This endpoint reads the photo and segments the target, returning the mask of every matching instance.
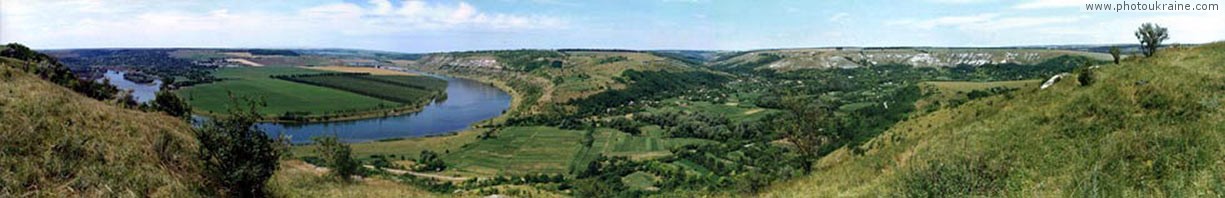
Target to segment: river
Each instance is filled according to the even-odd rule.
[[[103,78],[96,80],[100,82],[105,79],[118,88],[127,91],[131,91],[134,98],[138,103],[144,103],[154,99],[156,94],[159,90],[162,82],[159,80],[155,80],[151,83],[145,83],[143,84],[130,81],[124,78],[126,72],[114,70],[108,70],[103,74]]]
[[[446,93],[446,100],[427,105],[420,112],[386,117],[346,121],[324,122],[294,124],[276,123],[262,123],[257,126],[271,135],[285,134],[289,136],[293,143],[303,143],[310,142],[310,137],[336,134],[344,142],[359,142],[393,138],[419,137],[442,134],[464,130],[474,123],[501,115],[510,106],[511,96],[502,90],[488,84],[472,80],[442,76],[434,76],[448,81]]]

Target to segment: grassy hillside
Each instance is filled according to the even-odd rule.
[[[972,101],[954,108],[940,110],[899,123],[883,134],[862,145],[862,153],[843,148],[819,160],[811,176],[773,186],[763,197],[812,197],[944,196],[1073,197],[1208,197],[1225,196],[1225,117],[1221,103],[1225,101],[1225,42],[1188,49],[1172,49],[1164,51],[1156,57],[1129,61],[1119,65],[1104,65],[1092,71],[1094,83],[1082,87],[1074,75],[1045,90],[1028,85],[1016,91]]]
[[[7,59],[0,63],[0,138],[0,183],[0,197],[43,197],[56,196],[79,197],[140,196],[169,197],[194,197],[200,186],[199,170],[195,154],[197,146],[188,124],[175,118],[157,113],[148,113],[120,108],[91,99],[49,82],[12,68],[13,60]]]

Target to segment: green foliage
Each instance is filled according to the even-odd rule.
[[[628,60],[628,58],[624,56],[609,56],[611,57],[602,58],[597,61],[596,64],[604,64],[617,62],[624,61]]]
[[[419,156],[416,162],[420,165],[416,170],[421,171],[432,171],[436,172],[445,170],[447,168],[445,163],[439,156],[439,154],[429,150],[423,150]]]
[[[621,74],[623,78],[627,79],[631,82],[626,89],[605,91],[582,99],[569,102],[579,108],[577,115],[590,115],[599,113],[618,112],[631,112],[631,109],[614,109],[627,105],[634,101],[649,101],[678,96],[686,91],[719,85],[728,81],[729,77],[707,72],[680,72],[646,71],[626,70]]]
[[[215,117],[208,121],[196,134],[197,138],[200,142],[200,159],[203,163],[204,175],[209,185],[214,187],[222,192],[222,196],[245,197],[259,197],[266,196],[265,186],[268,180],[278,168],[278,160],[281,155],[276,142],[265,133],[254,126],[261,118],[256,109],[258,103],[250,99],[242,99],[231,96],[232,105],[229,116]]]
[[[1094,69],[1086,67],[1085,69],[1084,69],[1078,74],[1077,79],[1080,85],[1083,86],[1088,86],[1092,84],[1094,80]]]
[[[799,149],[801,154],[811,158],[816,158],[846,143],[846,140],[852,136],[851,130],[846,123],[846,117],[838,116],[834,114],[835,110],[831,106],[820,103],[810,103],[793,97],[783,101],[790,113],[790,117],[785,118],[791,124],[775,125],[779,130],[784,132],[785,139],[794,144]]]
[[[173,93],[168,91],[160,91],[156,93],[155,98],[152,103],[152,107],[158,111],[164,112],[172,116],[186,119],[190,117],[192,111],[190,107],[185,100],[183,100]]]
[[[1145,23],[1140,26],[1135,33],[1136,38],[1140,41],[1142,51],[1146,56],[1151,57],[1155,55],[1162,42],[1169,39],[1167,32],[1168,29],[1152,23]]]
[[[1110,53],[1112,57],[1114,62],[1116,65],[1120,63],[1121,55],[1121,49],[1116,46],[1111,46],[1109,49],[1109,53]]]
[[[336,135],[330,136],[318,136],[311,138],[317,146],[316,149],[323,161],[322,165],[331,168],[330,175],[342,181],[349,181],[352,176],[360,175],[362,167],[358,161],[352,157],[352,151],[349,145],[340,142]]]

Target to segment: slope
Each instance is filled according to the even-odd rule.
[[[1150,197],[1204,197],[1225,196],[1225,117],[1221,104],[1225,99],[1225,43],[1215,43],[1194,48],[1168,49],[1154,58],[1134,59],[1119,65],[1103,65],[1091,72],[1095,83],[1083,86],[1074,78],[1068,78],[1047,89],[1030,86],[1014,92],[973,101],[954,108],[941,110],[899,123],[883,134],[861,146],[863,153],[844,148],[819,160],[810,176],[777,185],[761,196],[770,197],[987,196],[1026,197]]]
[[[87,98],[69,90],[13,68],[13,64],[23,64],[13,59],[6,59],[0,63],[0,138],[0,186],[0,197],[19,196],[49,196],[92,197],[119,196],[193,197],[199,188],[199,172],[195,154],[197,146],[187,123],[158,113],[147,113],[120,108]]]

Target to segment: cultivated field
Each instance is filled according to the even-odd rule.
[[[331,88],[350,92],[381,99],[406,104],[416,104],[427,101],[437,96],[441,96],[446,86],[446,81],[426,76],[384,76],[362,75],[309,75],[305,76],[275,77],[278,79]]]
[[[260,113],[269,116],[277,116],[289,112],[307,112],[313,114],[337,113],[343,111],[366,109],[371,110],[399,106],[398,103],[340,90],[275,79],[268,77],[274,75],[314,74],[323,73],[322,71],[285,67],[262,67],[260,68],[225,68],[217,70],[214,75],[225,80],[214,83],[198,85],[181,89],[177,92],[189,102],[196,112],[213,115],[228,112],[227,106],[230,102],[229,94],[239,97],[250,97],[262,99],[267,104],[259,109]]]

